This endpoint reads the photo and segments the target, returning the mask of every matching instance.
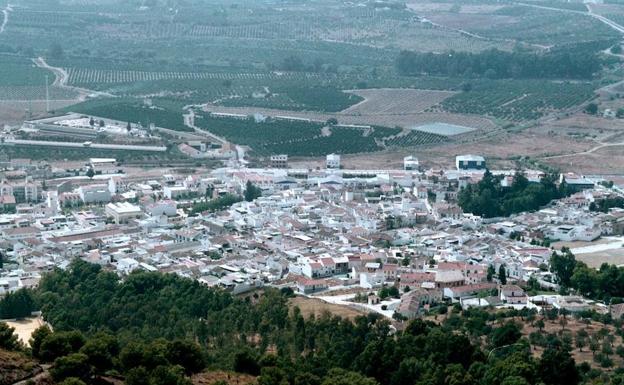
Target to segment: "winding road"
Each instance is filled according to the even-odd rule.
[[[547,10],[556,11],[566,13],[571,13],[589,16],[594,18],[606,24],[610,27],[623,34],[624,34],[624,26],[621,25],[599,14],[594,13],[591,8],[591,4],[586,4],[588,11],[581,11],[569,9],[558,8],[526,3],[519,2],[515,4],[524,6]]]
[[[79,99],[84,100],[88,96],[95,97],[99,96],[106,97],[115,97],[115,95],[109,93],[91,90],[84,88],[72,86],[68,85],[69,75],[66,70],[60,67],[55,67],[51,66],[47,63],[43,57],[38,57],[37,59],[33,59],[33,61],[37,67],[51,71],[55,75],[55,79],[52,85],[61,88],[63,88],[77,92],[79,95]]]
[[[8,24],[9,18],[9,13],[12,11],[11,4],[7,4],[7,6],[1,11],[3,15],[2,25],[1,23],[0,26],[0,34],[2,34],[5,30],[6,25]]]

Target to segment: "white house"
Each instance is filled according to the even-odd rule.
[[[127,202],[122,202],[120,203],[110,203],[106,205],[105,210],[106,215],[114,220],[116,224],[124,223],[132,219],[137,219],[141,217],[142,213],[141,209],[139,207]]]

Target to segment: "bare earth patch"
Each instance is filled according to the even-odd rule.
[[[395,169],[403,167],[403,157],[410,155],[417,156],[424,168],[454,168],[455,156],[463,154],[479,154],[487,158],[489,168],[501,168],[512,167],[516,165],[515,159],[521,156],[528,156],[532,158],[538,158],[542,156],[573,153],[585,151],[595,146],[594,142],[561,137],[522,133],[504,133],[493,138],[485,139],[467,143],[445,143],[430,147],[411,149],[394,149],[377,153],[345,155],[341,158],[345,168],[366,169]],[[293,159],[290,163],[295,167],[323,167],[324,159]],[[563,170],[574,171],[577,163],[574,157],[564,158],[566,164]]]
[[[366,314],[365,312],[344,306],[327,303],[319,299],[310,298],[299,296],[289,299],[289,306],[292,307],[297,306],[301,311],[301,313],[304,318],[308,318],[310,315],[319,316],[326,312],[328,312],[335,316],[339,316],[343,318],[352,319]]]
[[[222,381],[229,385],[251,385],[257,383],[257,378],[251,375],[232,372],[218,371],[210,371],[193,375],[191,379],[193,385],[211,385]]]
[[[364,98],[365,100],[340,112],[341,115],[400,115],[412,113],[420,113],[431,107],[456,94],[456,92],[446,91],[407,89],[364,89],[346,91],[355,94]]]

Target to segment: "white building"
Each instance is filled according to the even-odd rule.
[[[417,157],[409,155],[411,156],[408,156],[404,157],[403,162],[404,166],[404,170],[418,170],[419,166],[419,161]]]
[[[326,156],[326,167],[329,169],[339,169],[341,164],[341,156],[333,153]]]
[[[178,197],[182,196],[188,193],[189,191],[186,187],[182,186],[165,186],[163,189],[163,193],[166,198],[169,199],[174,199]]]
[[[82,186],[78,188],[78,193],[82,202],[86,204],[93,203],[106,203],[111,201],[111,195],[107,185],[90,185],[88,186]]]
[[[141,217],[142,213],[141,209],[137,206],[134,205],[127,202],[123,202],[119,203],[110,203],[106,205],[105,212],[108,217],[113,218],[116,224],[124,223],[132,219],[137,219]]]
[[[160,216],[165,215],[169,217],[177,215],[177,210],[175,201],[169,200],[163,200],[161,201],[155,202],[146,206],[146,211],[152,216]]]

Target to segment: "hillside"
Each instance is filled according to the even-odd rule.
[[[4,350],[0,350],[0,385],[11,385],[21,380],[30,378],[37,375],[38,373],[42,372],[42,369],[36,362],[20,353],[10,352]]]

